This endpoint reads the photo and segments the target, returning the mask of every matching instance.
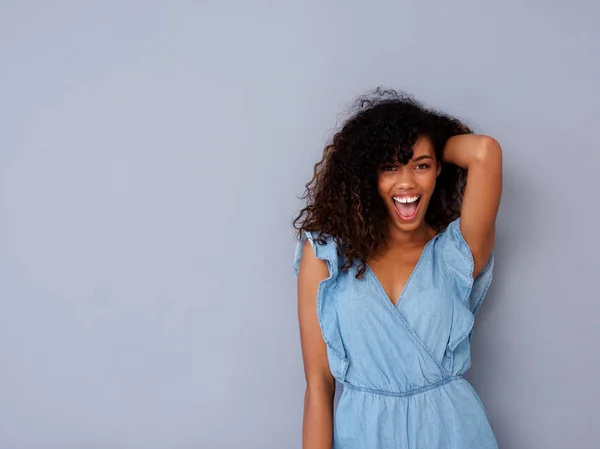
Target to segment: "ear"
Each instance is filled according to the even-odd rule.
[[[437,163],[436,161],[437,167],[436,178],[438,177],[441,172],[442,166],[442,164],[438,161]]]

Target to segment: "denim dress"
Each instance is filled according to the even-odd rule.
[[[327,263],[329,275],[318,287],[316,304],[318,320],[326,346],[330,370],[335,379],[344,386],[334,416],[333,449],[497,449],[497,443],[482,404],[474,389],[462,376],[470,366],[470,346],[474,317],[484,298],[492,279],[494,255],[475,280],[472,276],[474,263],[471,252],[460,232],[460,217],[427,243],[396,305],[392,304],[374,273],[368,268],[362,281],[355,278],[358,261],[346,272],[340,271],[343,261],[332,238],[326,236],[324,245],[316,241],[317,232],[305,232],[297,243],[293,267],[297,276],[305,240],[309,241],[317,257]]]

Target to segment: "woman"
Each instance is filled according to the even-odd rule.
[[[380,90],[359,99],[354,112],[328,145],[303,198],[308,201],[294,222],[299,238],[294,265],[298,280],[298,307],[302,353],[307,385],[304,403],[303,449],[488,449],[498,447],[478,395],[462,376],[470,365],[470,342],[474,316],[481,304],[492,279],[495,222],[501,196],[502,160],[500,145],[492,138],[474,134],[458,120],[429,109],[404,94]],[[335,379],[345,386],[333,418]]]

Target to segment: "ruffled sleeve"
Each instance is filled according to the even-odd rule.
[[[337,322],[337,315],[334,302],[334,292],[338,278],[340,266],[340,258],[337,251],[337,246],[331,237],[325,236],[322,243],[317,240],[318,232],[312,232],[304,231],[300,239],[296,244],[293,267],[296,276],[298,276],[302,254],[307,240],[308,240],[317,258],[326,261],[329,272],[329,277],[321,281],[318,288],[316,302],[318,320],[327,349],[330,367],[332,374],[338,381],[343,382],[348,366],[348,362]]]
[[[486,265],[474,280],[473,276],[474,260],[471,251],[460,230],[460,217],[449,225],[441,237],[442,261],[450,292],[455,302],[453,323],[445,363],[457,374],[467,369],[470,364],[470,342],[475,315],[480,308],[491,283],[494,263],[494,255],[492,254]]]

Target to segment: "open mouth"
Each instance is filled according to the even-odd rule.
[[[396,211],[400,219],[404,221],[409,221],[414,219],[418,213],[420,201],[420,195],[414,195],[412,196],[396,196],[392,197]]]

